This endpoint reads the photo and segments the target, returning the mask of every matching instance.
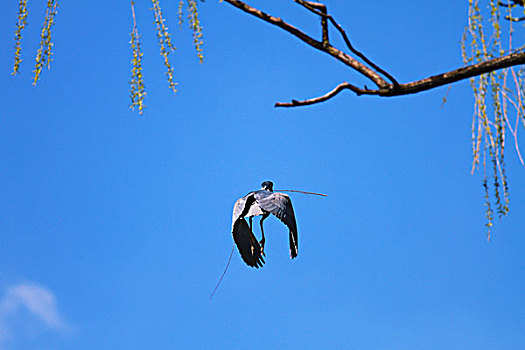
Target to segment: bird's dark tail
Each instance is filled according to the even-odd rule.
[[[261,248],[256,238],[250,228],[248,224],[244,218],[239,218],[234,224],[232,233],[234,241],[244,262],[249,266],[257,268],[262,267],[265,262],[263,257],[261,253]]]

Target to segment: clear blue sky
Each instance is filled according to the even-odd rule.
[[[470,175],[471,161],[470,129],[473,100],[468,82],[453,85],[446,104],[440,108],[447,87],[408,97],[381,99],[343,93],[328,103],[299,109],[274,109],[273,102],[313,97],[348,79],[360,84],[364,81],[324,54],[315,51],[283,32],[216,0],[199,4],[205,43],[205,63],[200,66],[192,48],[190,31],[177,27],[177,1],[161,1],[177,49],[173,62],[179,91],[174,98],[168,89],[155,35],[150,2],[137,1],[137,14],[143,41],[147,106],[144,117],[129,110],[130,48],[131,15],[128,1],[62,2],[53,31],[55,47],[51,71],[45,71],[37,87],[31,86],[31,75],[45,1],[29,1],[29,25],[24,34],[22,74],[10,77],[17,1],[1,1],[0,14],[0,347],[8,349],[115,349],[240,348],[463,349],[525,349],[525,305],[525,170],[509,145],[507,159],[512,209],[504,221],[497,221],[490,244],[485,238],[482,174]],[[409,0],[392,2],[329,1],[329,8],[347,30],[354,44],[404,83],[461,66],[460,39],[466,22],[467,1],[427,2]],[[286,228],[274,218],[267,220],[266,266],[258,270],[247,268],[236,251],[229,270],[213,301],[208,299],[226,263],[233,242],[230,234],[232,206],[236,199],[259,187],[263,180],[272,180],[277,188],[291,188],[328,193],[328,198],[292,194],[299,230],[299,257],[289,260]],[[289,1],[249,2],[318,35],[318,20]]]

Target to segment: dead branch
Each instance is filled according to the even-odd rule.
[[[345,53],[328,44],[324,46],[322,42],[314,39],[290,24],[277,17],[272,16],[250,6],[239,0],[223,0],[226,2],[240,9],[245,12],[261,19],[286,31],[295,36],[307,44],[317,49],[330,55],[341,62],[355,70],[375,83],[379,87],[385,87],[389,85],[377,72]]]
[[[342,26],[330,15],[327,12],[326,6],[302,0],[293,0],[309,10],[323,18],[328,19],[340,33],[345,43],[352,53],[353,53],[364,61],[374,69],[385,76],[395,85],[399,84],[391,75],[379,67],[375,64],[363,54],[354,48]],[[324,7],[324,11],[315,11],[320,5]],[[323,28],[323,34],[326,29],[328,29]]]
[[[274,107],[291,107],[304,106],[318,103],[323,102],[334,97],[342,91],[348,89],[354,92],[359,96],[364,94],[373,95],[377,95],[379,94],[378,90],[374,90],[362,89],[355,86],[347,82],[343,82],[330,91],[324,95],[314,98],[301,101],[291,99],[293,100],[290,102],[279,102],[275,103]]]
[[[326,21],[321,21],[322,33],[322,42],[314,39],[295,27],[277,17],[272,16],[250,6],[240,0],[223,0],[230,4],[270,24],[280,27],[309,45],[330,55],[356,71],[360,74],[374,82],[377,88],[371,89],[358,87],[347,82],[343,82],[327,93],[321,96],[301,101],[281,102],[276,103],[274,107],[294,107],[315,104],[329,100],[345,89],[351,90],[357,95],[376,95],[386,97],[398,96],[412,94],[432,89],[501,69],[518,65],[525,64],[525,52],[516,52],[497,58],[453,70],[447,72],[404,84],[400,84],[387,72],[380,68],[364,55],[353,47],[345,31],[327,11],[325,5],[303,0],[293,0]],[[342,37],[351,53],[361,59],[364,63],[331,45],[328,40],[327,20],[335,27]],[[383,75],[393,83],[387,82],[380,76]],[[512,1],[519,4],[521,1]]]

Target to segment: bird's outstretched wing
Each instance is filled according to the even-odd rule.
[[[274,192],[268,195],[267,191],[260,191],[255,193],[255,199],[258,205],[263,209],[273,214],[285,224],[289,228],[289,233],[290,255],[292,259],[296,257],[298,253],[298,235],[296,221],[291,201],[288,195],[278,192]]]
[[[257,268],[262,267],[265,262],[262,256],[261,252],[261,248],[258,242],[245,219],[244,218],[240,218],[234,223],[232,232],[233,238],[241,256],[244,261],[248,266]]]
[[[262,255],[260,246],[257,240],[243,216],[246,215],[246,212],[251,204],[246,202],[253,202],[254,198],[252,197],[246,196],[241,198],[235,202],[232,219],[232,235],[235,243],[244,262],[249,266],[257,268],[262,267],[265,262]]]

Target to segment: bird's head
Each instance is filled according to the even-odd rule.
[[[266,181],[261,184],[261,188],[264,190],[269,190],[267,191],[273,192],[273,183],[270,181]]]

